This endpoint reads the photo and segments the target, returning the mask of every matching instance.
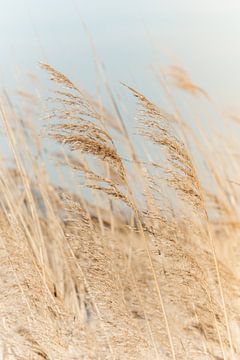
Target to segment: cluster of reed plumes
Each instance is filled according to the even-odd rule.
[[[3,137],[12,155],[11,164],[2,153],[0,172],[0,279],[1,283],[0,304],[0,358],[5,359],[177,359],[240,359],[240,302],[238,258],[239,217],[236,151],[214,129],[213,134],[221,140],[221,153],[198,119],[192,117],[193,129],[182,115],[169,88],[171,84],[185,92],[187,97],[197,97],[214,107],[205,91],[191,82],[185,72],[175,67],[158,77],[169,104],[167,111],[159,108],[132,87],[125,86],[126,92],[134,96],[138,104],[135,132],[140,140],[141,148],[131,139],[113,95],[109,96],[114,110],[113,114],[62,74],[47,64],[41,64],[53,82],[54,90],[45,118],[44,134],[56,143],[52,152],[45,148],[32,120],[36,115],[36,108],[41,107],[39,98],[24,92],[20,94],[26,109],[16,112],[6,94],[2,94],[0,108]],[[55,184],[50,182],[45,162],[45,158],[51,158]]]

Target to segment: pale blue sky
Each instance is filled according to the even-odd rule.
[[[186,68],[194,80],[209,91],[216,101],[227,107],[232,105],[237,107],[239,102],[240,82],[240,0],[232,0],[96,0],[0,0],[0,80],[6,88],[18,87],[23,84],[24,74],[28,72],[37,72],[37,61],[45,60],[77,81],[90,91],[95,85],[96,76],[94,70],[93,59],[87,37],[83,30],[81,21],[85,22],[93,39],[100,57],[106,66],[107,72],[113,87],[118,86],[119,81],[124,81],[137,86],[147,94],[155,91],[151,76],[150,66],[169,62],[178,64]]]

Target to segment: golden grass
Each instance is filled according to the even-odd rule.
[[[0,358],[5,359],[231,359],[240,359],[240,321],[238,249],[239,228],[238,188],[228,181],[224,162],[199,123],[200,138],[186,122],[178,109],[164,77],[160,80],[170,104],[168,111],[161,109],[132,87],[125,87],[138,101],[137,132],[143,145],[141,154],[137,152],[119,113],[115,117],[104,106],[80,89],[64,75],[47,64],[41,64],[54,83],[54,92],[47,116],[47,134],[61,147],[54,153],[56,178],[63,180],[67,170],[73,184],[70,188],[63,182],[61,187],[51,184],[44,161],[44,149],[28,112],[21,121],[5,95],[1,96],[0,113],[4,133],[12,155],[11,167],[1,155],[0,180],[0,279],[1,283],[0,304]],[[205,91],[191,82],[185,72],[175,67],[169,72],[176,86],[191,95],[204,95],[211,102]],[[40,108],[38,100],[22,91],[18,94]],[[228,160],[236,173],[237,165],[230,153]],[[127,152],[124,157],[119,154],[119,145]],[[204,173],[200,172],[201,162],[205,162]]]

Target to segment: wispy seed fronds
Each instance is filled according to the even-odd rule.
[[[123,84],[124,86],[128,88],[133,95],[137,98],[139,105],[141,105],[144,110],[144,114],[149,116],[151,118],[155,119],[156,116],[159,119],[171,121],[175,121],[174,117],[166,112],[159,109],[156,105],[151,102],[142,94],[131,87],[125,84]],[[152,123],[155,124],[155,121]]]
[[[82,92],[78,91],[78,88],[67,78],[62,74],[47,64],[42,64],[41,67],[50,73],[54,81],[61,84],[65,84],[68,88],[77,90],[78,94],[72,94],[74,93],[56,90],[57,98],[53,99],[54,103],[60,104],[60,107],[55,108],[48,117],[49,119],[59,121],[50,126],[50,136],[60,143],[67,144],[71,151],[76,151],[78,150],[85,154],[92,155],[108,163],[110,167],[114,167],[118,172],[123,181],[125,178],[125,173],[123,165],[114,145],[114,143],[110,134],[106,128],[104,115],[106,111],[102,113],[100,110],[100,105],[96,108],[96,102],[92,102],[92,100]]]
[[[50,80],[54,81],[67,87],[67,88],[76,90],[77,92],[81,92],[80,91],[76,85],[72,82],[63,74],[52,67],[48,64],[44,63],[40,63],[40,67],[44,70],[47,71],[50,76]]]
[[[192,82],[189,76],[186,72],[186,71],[181,68],[176,66],[173,66],[169,68],[168,74],[173,81],[174,85],[178,88],[187,92],[193,95],[198,95],[200,94],[208,98],[208,94],[200,87],[192,83]]]
[[[106,165],[108,175],[104,177],[89,169],[87,165],[84,165],[80,162],[68,163],[70,166],[84,174],[86,181],[85,186],[92,189],[101,191],[110,196],[125,202],[128,206],[133,207],[127,196],[123,193],[123,189],[127,190],[127,182],[126,173],[121,159],[117,151],[112,137],[107,128],[106,120],[109,120],[109,113],[99,104],[84,93],[79,91],[75,85],[63,75],[51,67],[45,64],[42,67],[50,73],[54,81],[61,84],[65,84],[70,90],[74,89],[78,91],[76,94],[69,91],[56,90],[55,93],[57,97],[52,100],[57,105],[48,118],[55,122],[49,126],[49,136],[59,143],[67,145],[70,151],[78,151],[85,155],[89,155],[102,162],[102,166]],[[111,178],[111,174],[118,175]],[[121,190],[117,187],[121,185]]]
[[[174,121],[174,117],[163,111],[153,104],[144,96],[132,88],[128,87],[131,92],[136,96],[139,101],[141,107],[140,114],[141,126],[139,129],[139,133],[150,140],[154,144],[159,145],[164,152],[169,168],[169,170],[164,170],[167,176],[167,182],[172,187],[180,194],[182,198],[188,202],[192,203],[195,208],[202,207],[203,200],[202,200],[199,183],[194,166],[186,148],[184,143],[177,137],[177,122]]]

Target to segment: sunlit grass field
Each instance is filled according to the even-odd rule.
[[[123,84],[126,95],[135,103],[136,113],[135,120],[127,119],[132,128],[126,124],[117,100],[107,83],[108,106],[98,99],[91,96],[64,75],[47,64],[41,64],[43,77],[48,75],[52,96],[43,102],[35,95],[22,90],[19,94],[21,111],[14,105],[6,93],[2,93],[0,102],[1,136],[7,145],[0,155],[0,290],[0,359],[117,359],[240,359],[240,355],[239,220],[239,161],[238,125],[240,120],[237,114],[223,114],[206,91],[195,84],[184,70],[175,66],[156,74],[167,108],[148,100],[148,94],[143,94],[129,84]],[[47,137],[54,145],[47,150],[43,144]],[[183,113],[175,92],[180,94],[185,109]],[[46,160],[51,163],[54,179],[50,175]]]

